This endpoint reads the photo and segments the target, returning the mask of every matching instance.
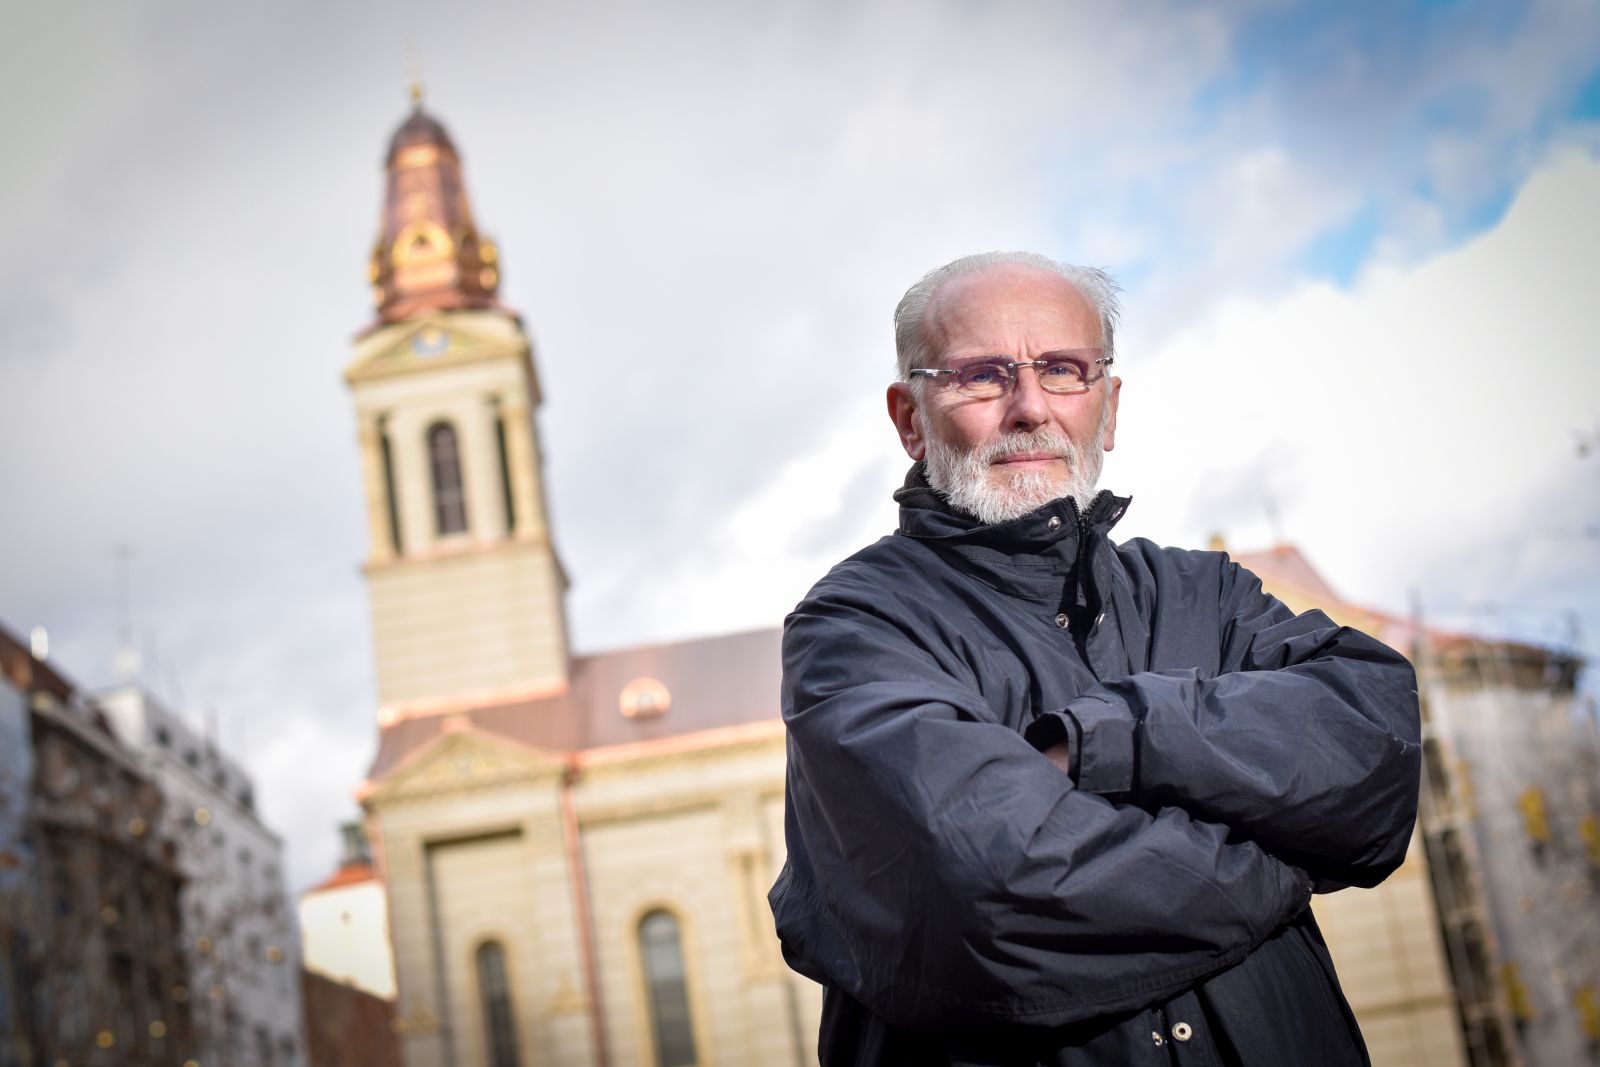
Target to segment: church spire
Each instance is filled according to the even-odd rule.
[[[459,155],[445,128],[422,108],[420,82],[412,81],[413,111],[392,136],[386,159],[387,187],[380,232],[368,267],[380,323],[394,322],[430,310],[497,307],[499,272],[497,248],[475,226],[463,179]]]

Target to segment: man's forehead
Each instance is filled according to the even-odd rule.
[[[939,289],[928,307],[925,324],[930,340],[936,340],[956,329],[988,321],[997,322],[1020,317],[1034,316],[1091,322],[1098,335],[1098,317],[1090,301],[1070,282],[1053,272],[1023,264],[1004,264],[986,270],[952,279]]]

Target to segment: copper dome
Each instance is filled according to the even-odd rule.
[[[452,154],[457,154],[455,147],[443,125],[425,112],[418,104],[403,124],[397,129],[390,142],[386,158],[386,165],[392,165],[398,153],[405,148],[417,145],[430,144],[447,150]]]

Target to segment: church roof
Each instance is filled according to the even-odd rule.
[[[779,720],[780,629],[774,627],[719,636],[623,649],[573,657],[569,688],[555,695],[512,703],[452,709],[446,713],[404,717],[382,727],[378,751],[367,778],[375,783],[465,717],[469,726],[551,753],[568,753],[659,740],[726,727]]]

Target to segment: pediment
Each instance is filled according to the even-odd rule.
[[[559,754],[545,752],[473,726],[459,719],[376,783],[368,795],[368,804],[404,799],[452,793],[526,782],[552,781],[562,775],[566,764]]]
[[[525,359],[528,343],[515,321],[499,316],[486,320],[479,317],[489,313],[439,312],[383,327],[358,340],[356,358],[346,367],[345,378],[351,383],[405,374],[431,372],[441,367],[508,358]]]

